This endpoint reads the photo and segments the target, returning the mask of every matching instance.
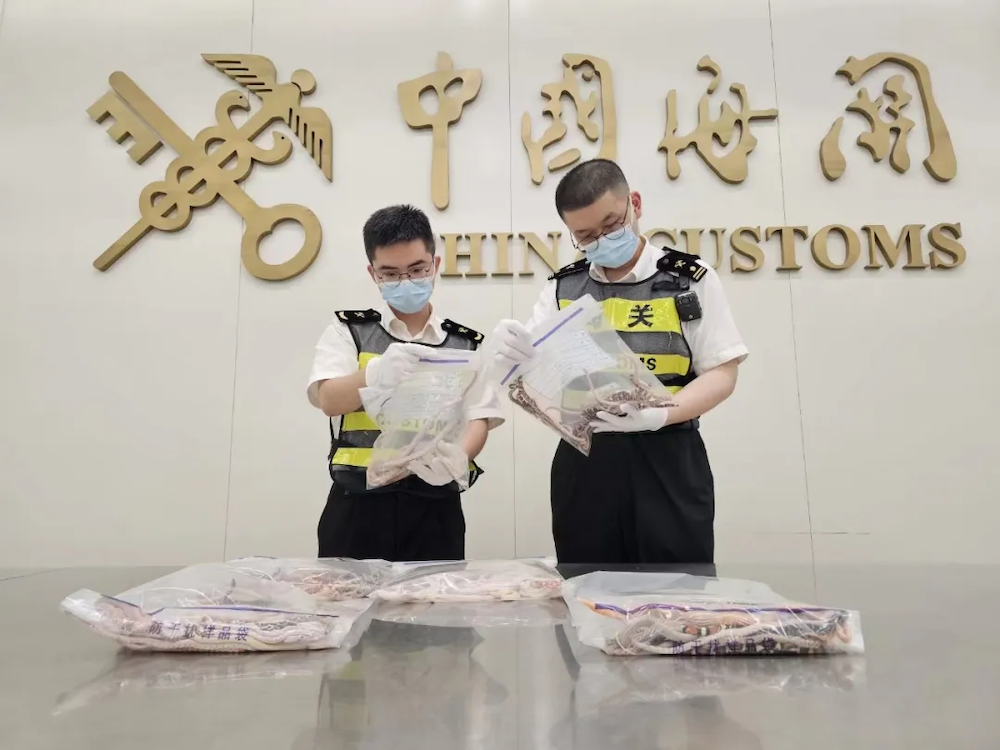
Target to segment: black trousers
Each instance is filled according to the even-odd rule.
[[[589,458],[561,440],[554,458],[551,475],[551,498],[553,533],[559,563],[627,564],[636,563],[661,564],[714,563],[714,482],[705,447],[697,428],[691,423],[668,427],[656,433],[622,434],[595,434]]]
[[[318,526],[319,557],[377,558],[391,561],[462,560],[465,555],[465,522],[459,491],[443,491],[431,496],[401,488],[395,491],[353,492],[334,482]]]

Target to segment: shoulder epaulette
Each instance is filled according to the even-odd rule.
[[[587,270],[590,264],[585,257],[561,268],[549,277],[549,280],[557,279]]]
[[[442,330],[448,333],[463,337],[477,344],[481,343],[484,338],[483,334],[466,326],[464,326],[449,319],[445,319],[442,323]]]
[[[698,256],[680,252],[669,248],[665,248],[663,257],[657,262],[660,270],[689,278],[695,281],[700,281],[708,271],[707,267],[701,264]]]
[[[340,311],[336,312],[337,318],[341,321],[348,324],[353,323],[380,322],[381,318],[381,314],[372,308],[367,310],[354,310]]]

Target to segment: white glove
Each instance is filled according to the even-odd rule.
[[[603,433],[607,432],[626,433],[654,432],[668,425],[670,409],[666,407],[641,409],[632,404],[624,404],[622,408],[623,416],[615,416],[603,411],[597,413],[597,419],[591,422],[594,433]]]
[[[442,442],[436,446],[435,453],[415,460],[406,467],[419,478],[432,486],[444,486],[454,481],[458,481],[468,476],[469,470],[469,460],[460,446],[448,443]]]
[[[422,352],[426,351],[421,344],[395,343],[389,346],[381,357],[370,360],[365,369],[366,386],[376,392],[385,393],[393,391],[405,380],[412,375]]]
[[[490,344],[494,351],[494,364],[498,371],[505,377],[516,365],[522,373],[527,370],[530,365],[538,359],[539,351],[533,347],[533,337],[530,331],[521,323],[515,320],[503,320],[495,328],[490,338]]]

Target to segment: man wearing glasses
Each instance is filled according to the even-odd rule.
[[[430,303],[440,259],[435,253],[435,240],[427,215],[412,206],[398,205],[377,210],[363,226],[363,240],[369,264],[368,270],[385,303],[381,310],[340,311],[317,344],[308,390],[309,401],[330,418],[331,438],[330,468],[333,484],[318,527],[319,557],[379,558],[394,561],[419,560],[460,560],[464,558],[465,524],[458,487],[453,483],[435,487],[413,475],[379,490],[366,490],[366,470],[379,429],[362,407],[359,389],[370,388],[389,393],[410,376],[425,346],[476,350],[484,337],[468,327],[439,317]],[[488,386],[483,386],[479,402],[470,410],[462,447],[472,462],[484,447],[489,430],[503,423],[497,396]],[[333,420],[339,417],[339,436],[333,437]],[[472,482],[480,472],[473,463]]]
[[[653,246],[638,231],[643,206],[639,193],[630,190],[621,169],[612,161],[597,159],[578,165],[564,176],[555,192],[556,207],[583,259],[556,272],[545,287],[526,327],[516,321],[501,321],[494,333],[499,369],[507,373],[513,366],[530,367],[538,352],[533,347],[533,328],[571,302],[588,294],[604,305],[606,315],[623,340],[674,395],[674,407],[630,410],[623,416],[602,415],[594,424],[595,433],[589,458],[561,441],[550,470],[553,535],[560,563],[713,563],[714,554],[714,483],[705,447],[698,430],[698,418],[728,398],[736,386],[738,366],[749,353],[733,321],[718,274],[697,257]]]

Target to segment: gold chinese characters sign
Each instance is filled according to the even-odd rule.
[[[759,119],[772,120],[778,117],[777,109],[756,111],[748,108],[749,104],[747,91],[743,84],[735,83],[729,88],[740,100],[740,111],[736,112],[727,102],[722,104],[719,118],[713,120],[710,113],[710,98],[717,88],[721,80],[721,69],[710,57],[704,56],[697,66],[697,70],[712,73],[713,77],[705,95],[698,102],[698,126],[688,136],[680,137],[676,136],[678,108],[676,98],[676,91],[672,90],[667,94],[667,131],[658,149],[667,153],[667,176],[674,181],[680,176],[679,152],[693,146],[698,154],[717,176],[729,184],[742,183],[747,177],[749,155],[757,145],[757,140],[752,134],[750,128],[751,121]],[[713,148],[713,139],[725,147],[731,143],[737,124],[740,132],[739,140],[733,149],[725,155],[718,155]]]
[[[590,156],[616,160],[618,120],[611,66],[606,60],[591,55],[567,53],[562,57],[563,75],[559,81],[541,86],[542,114],[548,124],[536,140],[530,112],[521,115],[521,139],[527,153],[530,178],[536,186],[543,182],[546,170],[551,173],[566,169],[584,158],[579,148],[566,148],[546,161],[544,152],[564,139],[569,130],[563,118],[563,98],[573,102],[577,126],[588,141],[599,145]],[[688,135],[677,135],[679,107],[676,90],[669,91],[666,98],[666,132],[656,149],[665,153],[667,178],[674,181],[681,177],[680,153],[691,147],[714,174],[727,184],[742,184],[748,177],[750,155],[759,144],[750,127],[754,121],[777,121],[778,108],[752,109],[745,84],[733,83],[728,89],[739,99],[738,111],[725,101],[713,117],[711,100],[722,80],[722,68],[708,54],[698,61],[696,69],[713,75],[697,106],[698,124]],[[481,69],[453,70],[450,56],[440,52],[437,72],[399,84],[399,100],[404,119],[412,128],[433,128],[432,194],[434,205],[442,210],[448,206],[448,126],[458,122],[466,106],[478,96],[484,79]],[[883,95],[873,100],[864,87],[846,110],[864,116],[870,131],[859,136],[856,143],[867,150],[876,163],[889,156],[891,167],[901,174],[909,170],[908,134],[916,126],[902,111],[914,99],[905,89],[904,76],[897,74],[885,79]],[[955,178],[958,168],[948,128],[935,99],[929,69],[920,60],[902,53],[878,53],[860,60],[851,56],[836,73],[855,85],[869,73],[886,64],[900,65],[913,74],[927,125],[930,153],[923,164],[932,177],[942,183]],[[844,118],[838,117],[820,144],[819,159],[822,172],[830,182],[841,178],[848,164],[839,144]],[[437,114],[431,116],[418,104],[421,92],[434,88],[439,102]],[[448,93],[447,88],[458,81],[463,84],[456,93]],[[597,80],[596,90],[585,93],[584,86]],[[715,147],[732,148],[720,154]],[[600,109],[600,122],[595,116]]]
[[[478,96],[482,82],[482,73],[478,70],[466,70],[454,71],[451,57],[443,52],[438,55],[436,71],[416,79],[400,83],[397,90],[400,107],[406,123],[413,129],[431,128],[433,136],[431,179],[431,189],[433,204],[440,210],[447,208],[449,201],[449,152],[448,135],[450,125],[459,122],[466,105]],[[427,90],[434,90],[437,96],[438,105],[436,113],[428,113],[420,103],[420,96]],[[457,94],[449,94],[446,90],[455,83],[462,84]]]
[[[87,111],[98,124],[113,117],[108,133],[119,144],[131,137],[128,155],[140,165],[165,142],[178,154],[161,180],[150,183],[139,196],[139,219],[93,263],[105,271],[153,229],[174,233],[188,226],[194,209],[214,204],[220,197],[246,220],[240,255],[247,271],[264,280],[287,280],[305,271],[319,254],[322,232],[317,216],[305,206],[290,204],[262,208],[239,187],[256,164],[277,165],[291,156],[292,144],[286,136],[275,131],[271,148],[260,147],[254,140],[274,123],[283,122],[307,150],[328,181],[332,181],[333,127],[322,109],[302,106],[302,99],[317,88],[313,74],[297,69],[286,83],[278,83],[275,65],[262,56],[205,54],[203,60],[259,97],[262,106],[239,127],[231,121],[234,110],[250,111],[250,103],[243,92],[230,91],[216,103],[216,123],[190,138],[122,71],[110,75],[111,89]],[[587,54],[568,53],[562,56],[562,78],[541,87],[543,129],[537,138],[530,111],[521,116],[521,139],[527,155],[528,177],[534,185],[585,158],[578,147],[556,148],[570,131],[563,119],[564,99],[573,103],[577,128],[595,148],[589,156],[616,160],[618,121],[612,68],[607,60]],[[778,108],[753,109],[745,84],[730,84],[739,109],[725,101],[715,109],[712,100],[723,80],[722,67],[706,54],[694,67],[712,78],[697,105],[697,126],[685,135],[677,134],[680,108],[676,90],[667,92],[664,137],[649,147],[666,154],[666,180],[681,180],[683,152],[692,148],[707,168],[727,185],[746,183],[758,141],[752,131],[754,124],[778,121]],[[481,69],[456,68],[450,55],[439,51],[434,71],[398,83],[397,96],[402,121],[413,130],[431,130],[430,192],[433,205],[442,212],[451,204],[449,134],[479,97],[485,81]],[[858,231],[842,225],[824,227],[811,237],[811,255],[817,264],[831,271],[852,267],[861,256],[862,236],[868,240],[870,269],[895,265],[900,253],[906,253],[906,268],[952,268],[965,262],[959,223],[935,225],[921,240],[922,225],[908,224],[895,242],[883,226],[867,225]],[[863,116],[869,129],[856,139],[877,164],[888,157],[890,166],[901,175],[910,169],[909,138],[916,125],[903,111],[913,100],[902,74],[888,75],[877,99],[862,87],[845,111]],[[837,72],[853,86],[882,65],[897,64],[912,74],[927,128],[928,155],[922,164],[934,180],[945,184],[957,176],[957,161],[948,128],[936,101],[927,65],[903,53],[879,53],[860,59],[851,56]],[[512,242],[523,242],[523,275],[533,254],[553,269],[574,258],[559,258],[558,233],[550,233],[548,244],[533,234],[445,234],[446,275],[484,276],[483,246],[489,236],[496,246],[495,276],[511,275]],[[806,227],[740,227],[729,234],[730,267],[734,271],[755,271],[765,265],[760,243],[780,236],[780,271],[799,270],[794,251],[796,238],[808,238]],[[292,259],[280,264],[267,264],[260,256],[260,243],[280,222],[300,223],[305,233],[304,245]],[[844,116],[836,118],[818,147],[821,173],[832,183],[844,175],[848,161],[840,145]],[[725,229],[656,230],[676,246],[681,237],[688,252],[700,254],[700,235],[707,230],[717,238],[715,268],[723,265]],[[827,247],[832,239],[842,245],[842,260],[836,260]],[[438,97],[433,112],[420,99],[430,90]],[[928,261],[922,260],[921,242],[933,248]],[[468,271],[458,271],[458,258],[468,258]]]
[[[902,111],[913,99],[904,89],[904,76],[896,74],[888,78],[883,87],[884,96],[873,101],[865,88],[860,90],[856,101],[847,106],[847,111],[863,115],[871,131],[858,137],[857,144],[868,150],[874,160],[879,163],[889,154],[891,167],[900,173],[905,173],[910,167],[907,138],[915,123],[903,115]],[[924,163],[926,170],[938,182],[948,182],[957,175],[957,163],[949,132],[933,95],[929,70],[921,61],[907,55],[888,53],[874,54],[862,60],[851,57],[837,72],[854,85],[871,70],[887,63],[896,63],[908,69],[915,77],[927,125],[930,152]],[[820,147],[820,162],[825,177],[831,181],[839,179],[846,169],[846,161],[839,147],[840,133],[844,118],[840,117],[835,121]],[[883,107],[890,119],[886,121],[882,116]]]
[[[610,66],[605,60],[587,55],[567,54],[563,58],[563,77],[559,82],[542,85],[541,94],[547,101],[542,113],[550,120],[548,126],[537,141],[532,139],[532,124],[530,114],[526,112],[522,115],[521,130],[522,141],[528,154],[532,182],[537,185],[543,182],[544,150],[562,140],[569,131],[562,120],[562,96],[570,97],[576,109],[578,127],[590,142],[600,142],[600,148],[595,157],[615,160],[617,155],[617,120]],[[582,151],[571,147],[554,157],[547,164],[548,172],[554,172],[567,168],[581,159]],[[599,90],[584,99],[575,73],[578,69],[584,82],[590,82],[596,77],[599,82]],[[594,118],[599,101],[601,105],[603,132]]]
[[[316,80],[308,70],[295,70],[289,83],[278,83],[275,66],[263,56],[206,54],[205,61],[259,97],[263,106],[239,127],[231,121],[235,110],[250,111],[250,104],[245,94],[231,90],[218,99],[215,110],[216,124],[202,130],[192,139],[124,72],[114,72],[109,79],[111,89],[87,111],[97,123],[114,118],[107,131],[118,144],[131,137],[129,156],[140,165],[166,142],[178,156],[168,165],[164,179],[148,184],[139,197],[140,218],[94,262],[95,267],[104,272],[153,229],[168,232],[183,230],[190,223],[194,209],[214,204],[220,197],[244,219],[245,227],[241,245],[242,263],[249,272],[262,280],[277,281],[289,279],[305,271],[318,256],[322,239],[322,229],[316,215],[303,205],[289,204],[261,207],[239,187],[257,163],[272,165],[286,161],[293,147],[286,135],[274,133],[272,148],[263,148],[253,141],[278,120],[290,128],[331,182],[333,135],[330,119],[322,109],[302,107],[302,98],[316,90]],[[296,222],[303,228],[305,237],[301,249],[285,263],[267,264],[260,256],[260,243],[282,222]]]

